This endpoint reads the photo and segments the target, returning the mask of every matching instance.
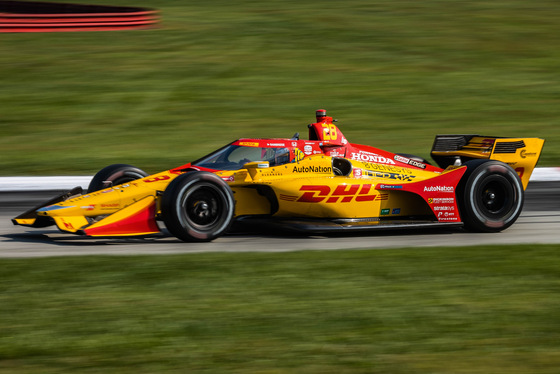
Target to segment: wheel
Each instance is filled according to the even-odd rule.
[[[467,169],[459,185],[457,195],[461,217],[467,229],[479,232],[497,232],[507,229],[516,221],[522,211],[524,200],[524,190],[518,174],[508,165],[500,161],[488,160],[473,160],[466,163]]]
[[[199,171],[180,175],[172,181],[164,191],[161,202],[161,212],[164,223],[171,234],[184,241],[190,242],[195,241],[210,241],[223,234],[228,230],[233,220],[234,212],[234,202],[233,193],[228,185],[219,177],[213,173]]]
[[[93,192],[128,182],[148,176],[148,174],[142,170],[130,165],[124,164],[114,164],[106,167],[96,173],[88,187],[88,192]]]

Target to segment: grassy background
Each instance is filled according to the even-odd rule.
[[[556,122],[560,115],[560,4],[555,0],[427,1],[279,1],[167,1],[95,0],[97,4],[148,6],[161,10],[161,28],[142,31],[34,34],[0,34],[0,175],[92,174],[109,163],[128,162],[153,172],[182,164],[241,136],[286,137],[299,130],[304,136],[317,108],[327,108],[351,141],[427,157],[435,133],[478,133],[508,136],[538,136],[548,140],[539,166],[559,166],[560,134]],[[0,373],[215,373],[557,373],[560,362],[559,246],[521,246],[381,251],[305,252],[282,254],[213,254],[155,257],[101,257],[0,260]]]
[[[553,0],[440,1],[432,0],[367,1],[221,0],[164,1],[96,0],[97,4],[148,6],[161,10],[161,28],[143,31],[0,34],[0,175],[92,174],[109,163],[128,162],[152,172],[183,164],[241,136],[288,137],[298,130],[306,137],[306,124],[313,121],[316,108],[324,108],[335,117],[349,140],[427,157],[436,133],[478,133],[503,136],[537,136],[548,140],[539,166],[558,166],[560,153],[560,133],[557,122],[560,117],[560,2]]]
[[[277,254],[251,253],[137,257],[95,257],[0,260],[0,373],[318,373],[499,373],[524,374],[557,373],[560,366],[560,247],[556,245],[535,246],[443,248],[343,251],[309,251]]]

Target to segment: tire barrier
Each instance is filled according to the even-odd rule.
[[[107,31],[152,28],[159,22],[158,12],[152,9],[135,7],[89,5],[74,4],[0,0],[0,32],[64,32],[87,31]]]

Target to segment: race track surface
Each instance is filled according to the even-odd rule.
[[[32,229],[12,225],[10,219],[24,210],[49,196],[44,193],[15,194],[11,193],[0,194],[0,257],[7,258],[95,255],[132,255],[145,254],[155,255],[208,252],[241,252],[252,251],[275,252],[306,250],[377,249],[411,247],[488,245],[534,243],[547,243],[560,244],[560,182],[539,182],[530,184],[526,192],[526,202],[521,216],[513,226],[503,232],[491,234],[468,233],[460,229],[385,232],[355,235],[350,234],[330,236],[283,236],[271,234],[231,234],[220,238],[210,243],[185,243],[168,236],[141,238],[100,239],[83,237],[61,233],[56,228]]]

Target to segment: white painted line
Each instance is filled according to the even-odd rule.
[[[544,167],[542,168],[536,168],[533,172],[531,176],[530,181],[540,182],[549,181],[560,181],[560,167]]]
[[[86,190],[93,176],[71,176],[33,177],[25,176],[27,177],[0,177],[0,192],[35,191],[58,190],[67,190],[79,186]],[[530,178],[530,182],[541,182],[560,181],[560,167],[544,167],[542,168],[536,168]]]
[[[27,176],[25,177],[0,177],[0,192],[32,191],[59,190],[68,190],[81,185],[86,190],[93,176],[63,176],[41,177],[31,177]]]

